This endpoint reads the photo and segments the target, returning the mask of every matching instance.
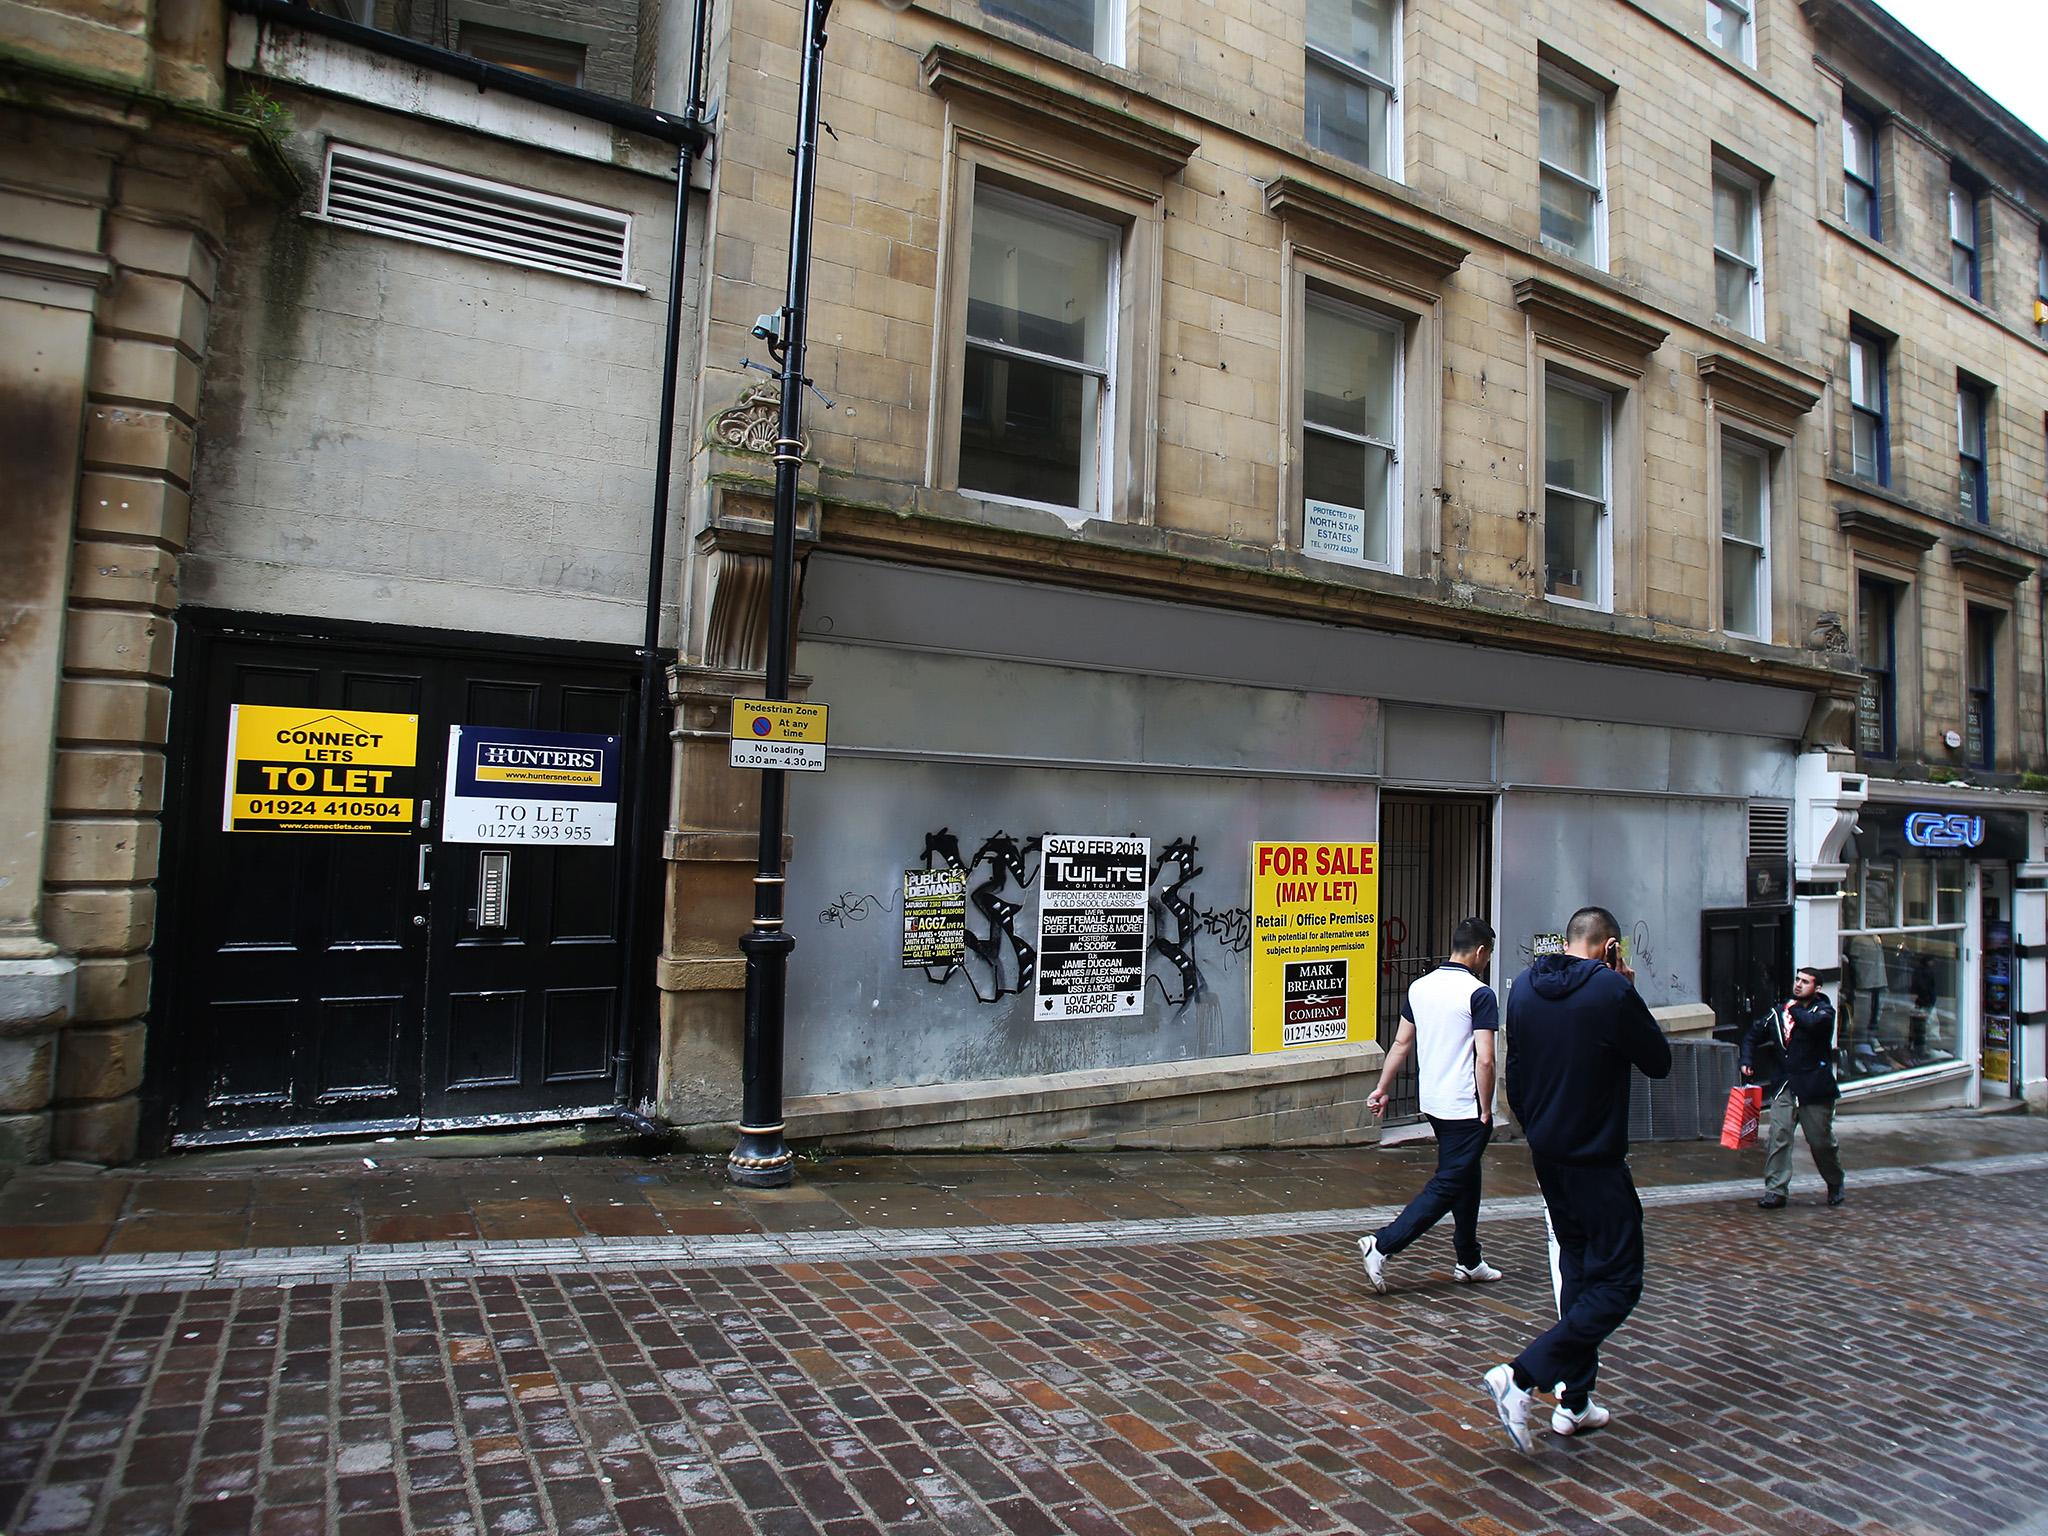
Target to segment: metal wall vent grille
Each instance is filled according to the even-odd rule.
[[[1748,857],[1756,859],[1790,860],[1791,811],[1789,806],[1752,803],[1748,808]]]
[[[620,284],[628,282],[631,226],[629,215],[342,145],[330,145],[321,216],[343,225],[573,276]]]

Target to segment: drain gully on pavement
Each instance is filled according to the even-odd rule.
[[[926,1257],[982,1252],[1210,1242],[1372,1229],[1390,1220],[1401,1208],[1384,1205],[1349,1209],[1050,1224],[724,1235],[714,1237],[541,1239],[241,1250],[0,1261],[0,1297],[176,1291],[210,1287],[279,1287],[377,1279],[436,1279],[488,1273],[617,1271],[623,1269],[716,1267]],[[2048,1171],[2048,1152],[1856,1171],[1850,1180],[1857,1192],[1943,1180]],[[1647,1209],[1730,1201],[1753,1196],[1758,1184],[1752,1178],[1643,1188],[1639,1196]],[[1490,1222],[1537,1218],[1544,1210],[1539,1196],[1516,1196],[1484,1202],[1481,1215]]]

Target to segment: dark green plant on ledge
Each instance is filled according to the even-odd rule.
[[[2048,774],[2029,770],[2022,773],[2019,786],[2022,790],[2033,791],[2048,791]]]
[[[251,121],[272,144],[280,144],[292,131],[294,125],[292,112],[284,103],[259,90],[252,88],[244,91],[236,102],[236,113]]]

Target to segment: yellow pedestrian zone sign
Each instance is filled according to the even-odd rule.
[[[1373,1039],[1377,1030],[1378,957],[1378,845],[1371,843],[1259,843],[1251,845],[1252,963],[1252,1049],[1257,1052]]]
[[[414,819],[418,715],[345,709],[297,708],[236,704],[231,708],[223,824],[228,832],[279,832],[405,835]]]
[[[738,768],[767,768],[802,771],[824,771],[827,736],[827,705],[772,700],[736,699],[732,700],[730,766]]]

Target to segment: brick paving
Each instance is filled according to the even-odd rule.
[[[0,1527],[8,1532],[521,1533],[1051,1533],[1413,1532],[1428,1536],[1570,1533],[1798,1532],[1802,1536],[1987,1536],[2040,1514],[2048,1472],[2037,1385],[2048,1365],[2038,1307],[2048,1284],[2048,1172],[2017,1158],[1852,1187],[1852,1203],[1831,1212],[1801,1189],[1787,1212],[1760,1214],[1744,1191],[1651,1206],[1651,1294],[1605,1360],[1612,1429],[1519,1455],[1500,1436],[1476,1376],[1542,1325],[1549,1301],[1537,1220],[1491,1215],[1487,1252],[1511,1277],[1487,1289],[1451,1285],[1447,1243],[1433,1237],[1391,1266],[1392,1295],[1365,1290],[1349,1231],[1076,1247],[1042,1245],[1020,1227],[1008,1249],[907,1258],[547,1271],[39,1296],[0,1303]]]

